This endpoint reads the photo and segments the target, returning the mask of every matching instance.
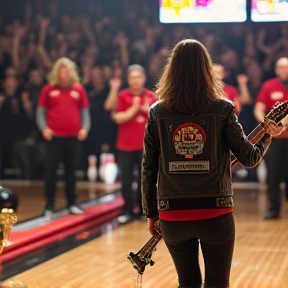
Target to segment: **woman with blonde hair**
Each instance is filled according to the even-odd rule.
[[[144,215],[148,218],[148,229],[151,234],[161,233],[175,265],[179,280],[179,288],[200,288],[202,284],[202,278],[199,265],[199,242],[203,254],[205,265],[205,287],[214,288],[224,288],[229,287],[230,270],[234,246],[235,232],[233,209],[233,194],[231,182],[230,150],[235,155],[240,163],[247,167],[252,167],[260,162],[271,142],[271,136],[267,133],[264,140],[252,145],[247,139],[238,120],[233,108],[233,104],[222,97],[222,88],[214,78],[212,65],[210,57],[204,45],[195,40],[188,39],[179,42],[174,48],[162,75],[156,87],[156,95],[159,100],[151,107],[145,133],[142,163],[142,181],[141,185]],[[155,229],[154,223],[160,218],[160,230]]]
[[[48,75],[48,84],[43,87],[39,100],[36,115],[37,124],[42,133],[43,137],[46,142],[45,189],[46,205],[44,211],[44,215],[48,220],[51,219],[54,207],[55,192],[56,186],[56,171],[60,160],[63,160],[65,171],[65,189],[67,200],[67,206],[71,214],[82,214],[83,212],[80,208],[76,206],[76,199],[75,186],[76,182],[75,175],[79,146],[79,142],[85,140],[88,134],[90,127],[90,119],[88,99],[84,88],[81,84],[76,65],[74,62],[67,58],[63,57],[56,61]]]

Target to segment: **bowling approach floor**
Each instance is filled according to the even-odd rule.
[[[137,252],[150,237],[144,222],[137,220],[125,225],[119,225],[117,218],[123,204],[121,200],[120,185],[109,186],[99,183],[93,185],[84,182],[77,184],[78,198],[87,215],[94,209],[98,209],[100,214],[109,215],[105,218],[101,218],[93,224],[94,219],[87,227],[81,226],[67,235],[62,235],[45,245],[27,253],[3,262],[2,282],[7,283],[14,279],[26,284],[30,288],[117,288],[132,288],[136,286],[135,281],[137,274],[125,256],[131,251]],[[283,193],[283,204],[280,220],[262,221],[267,205],[265,186],[257,183],[234,183],[235,200],[236,242],[231,273],[231,288],[288,288],[288,204]],[[66,215],[63,188],[60,183],[57,195],[57,211],[52,222],[46,224],[42,223],[39,216],[42,212],[44,203],[42,197],[42,183],[6,182],[0,181],[0,185],[12,188],[20,198],[20,205],[17,213],[20,222],[12,230],[16,232],[27,229],[30,224],[42,228],[62,220],[66,217],[71,217],[67,221],[79,216]],[[177,288],[177,276],[168,252],[162,240],[152,258],[156,262],[153,267],[147,266],[143,276],[143,288]],[[108,214],[104,211],[110,207],[116,213]],[[200,256],[201,267],[203,271],[203,260]],[[29,194],[29,199],[24,200]]]

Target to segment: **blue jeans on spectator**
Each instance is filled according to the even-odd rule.
[[[233,213],[229,213],[215,218],[195,221],[168,221],[160,220],[160,226],[162,235],[166,245],[172,257],[179,279],[179,287],[184,288],[201,288],[202,280],[199,262],[199,243],[200,243],[205,265],[205,287],[210,288],[225,288],[229,287],[229,279],[234,247],[235,235],[235,226]]]

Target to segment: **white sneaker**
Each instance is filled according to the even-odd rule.
[[[45,209],[44,212],[43,217],[45,221],[51,221],[52,219],[53,210],[49,209]]]
[[[81,209],[74,205],[73,205],[68,208],[68,209],[70,213],[70,214],[79,215],[83,214],[83,211]]]
[[[118,216],[118,222],[121,224],[126,224],[131,221],[131,216],[127,215],[122,215]]]

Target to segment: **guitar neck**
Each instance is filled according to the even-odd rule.
[[[251,144],[255,144],[255,143],[259,142],[264,135],[266,131],[265,127],[263,122],[261,122],[261,123],[257,125],[255,129],[247,136],[247,138]],[[238,161],[236,157],[233,154],[231,157],[231,166],[235,165]]]

